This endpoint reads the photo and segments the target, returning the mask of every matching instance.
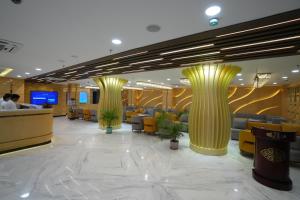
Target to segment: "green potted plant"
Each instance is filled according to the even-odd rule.
[[[175,150],[177,150],[179,145],[179,140],[178,140],[182,135],[183,137],[182,131],[181,133],[182,128],[182,124],[178,123],[176,123],[170,122],[164,129],[164,131],[159,133],[159,136],[162,138],[166,138],[171,139],[170,142],[170,149]]]
[[[106,132],[107,134],[111,134],[112,132],[112,127],[111,125],[113,121],[118,119],[118,115],[116,111],[114,110],[106,110],[102,112],[101,115],[101,119],[106,122],[107,127],[106,128]]]

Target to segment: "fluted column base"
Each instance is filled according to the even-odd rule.
[[[191,142],[190,144],[190,148],[195,152],[207,155],[218,156],[225,155],[227,152],[227,147],[223,148],[216,149],[212,148],[201,147],[193,144]]]

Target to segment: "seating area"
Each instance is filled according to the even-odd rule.
[[[241,154],[248,156],[253,156],[255,152],[255,138],[252,132],[251,131],[253,127],[266,129],[267,130],[282,132],[296,132],[296,141],[291,143],[290,160],[291,162],[300,163],[300,125],[294,124],[286,123],[284,119],[283,118],[280,124],[276,123],[267,123],[254,121],[246,120],[246,125],[244,119],[242,122],[240,118],[235,121],[235,123],[237,123],[235,127],[241,128],[238,133],[234,132],[234,136],[233,139],[239,141],[239,147]],[[277,121],[278,117],[276,117]],[[235,128],[236,132],[237,128]]]
[[[40,1],[36,0],[1,0],[0,5],[1,30],[0,45],[0,200],[199,200],[300,200],[300,0],[195,0],[175,1],[125,0],[121,1],[73,0]]]
[[[159,130],[158,123],[158,119],[163,112],[166,113],[166,119],[164,120],[167,120],[171,122],[178,123],[182,124],[182,130],[180,131],[188,133],[188,112],[186,112],[180,113],[170,109],[166,111],[164,111],[158,108],[138,108],[131,106],[129,106],[124,109],[125,111],[123,121],[127,123],[132,124],[132,131],[137,132],[143,132],[147,134],[156,134]]]
[[[84,109],[78,108],[74,108],[76,109],[73,109],[74,116],[76,116],[73,118],[77,119],[86,120],[84,121],[98,122],[97,110],[96,112],[96,110]]]

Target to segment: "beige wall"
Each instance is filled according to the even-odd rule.
[[[15,93],[20,95],[20,97],[19,102],[23,103],[24,101],[24,80],[20,79],[16,79],[3,77],[0,77],[0,97],[1,97],[6,93],[10,93],[12,89],[12,93]]]
[[[55,84],[46,84],[32,83],[26,82],[25,85],[25,103],[30,103],[30,92],[33,91],[57,91],[58,93],[58,105],[53,105],[53,115],[56,116],[64,115],[68,112],[67,111],[66,97],[68,89],[67,86],[63,85]]]
[[[232,96],[229,99],[230,104],[230,108],[232,112],[236,111],[239,113],[251,113],[255,114],[257,113],[273,115],[281,115],[286,116],[287,93],[285,87],[268,86],[261,88],[256,88],[251,93],[252,87],[246,87],[230,87],[228,94]],[[175,88],[172,90],[168,91],[168,95],[164,90],[155,89],[151,90],[147,90],[135,92],[129,92],[136,95],[133,99],[137,99],[134,105],[141,106],[156,106],[165,108],[167,106],[174,109],[179,110],[189,109],[191,104],[192,96],[192,92],[191,88]],[[240,109],[240,107],[247,104],[248,105]],[[277,91],[278,93],[277,95],[273,96]]]

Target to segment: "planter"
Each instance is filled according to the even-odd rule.
[[[178,150],[179,142],[180,141],[176,140],[172,139],[171,141],[170,139],[170,149],[174,150]]]
[[[107,127],[106,130],[106,134],[112,134],[112,127]]]

